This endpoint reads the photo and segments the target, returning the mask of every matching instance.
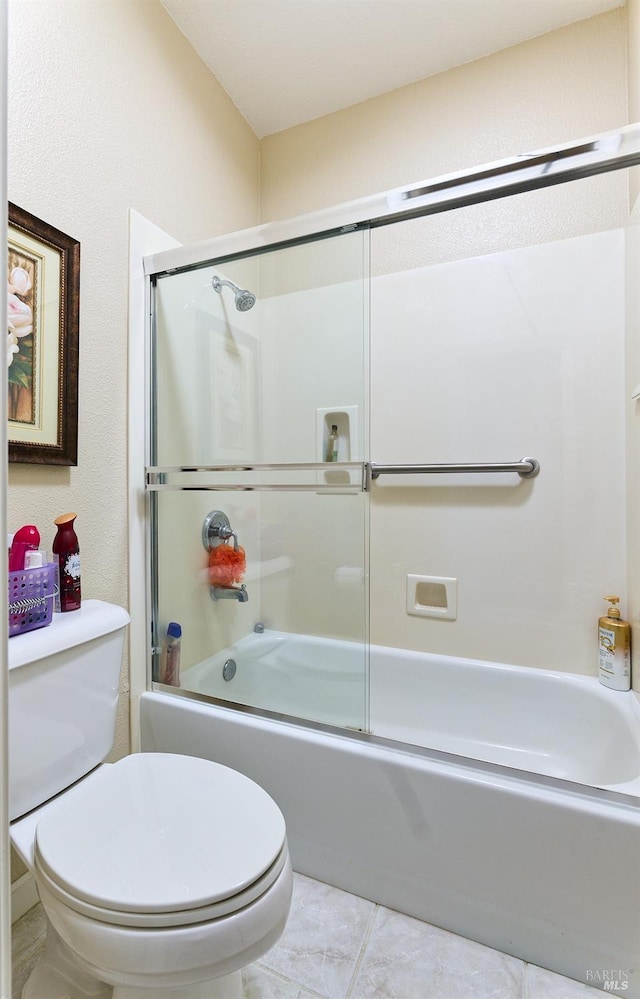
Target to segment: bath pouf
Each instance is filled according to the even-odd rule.
[[[246,557],[244,549],[240,546],[236,549],[225,542],[211,549],[209,555],[209,580],[211,585],[221,587],[230,588],[235,584],[239,584],[244,576],[246,568]]]

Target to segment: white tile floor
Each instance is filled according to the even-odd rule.
[[[533,966],[499,952],[309,878],[296,874],[291,912],[285,932],[276,946],[243,973],[245,999],[595,999],[596,990]],[[13,955],[14,961],[13,999],[20,999],[21,990],[41,944],[44,931],[44,915],[38,905],[14,925]]]

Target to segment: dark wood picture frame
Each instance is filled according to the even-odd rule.
[[[8,320],[8,461],[33,464],[77,465],[79,326],[80,242],[9,202],[8,224],[9,282]]]

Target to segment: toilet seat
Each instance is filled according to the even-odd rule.
[[[228,899],[199,908],[176,911],[150,913],[108,909],[88,903],[67,892],[45,873],[41,869],[37,869],[37,880],[40,887],[48,889],[52,897],[76,912],[102,922],[124,927],[129,926],[147,929],[167,927],[176,927],[210,921],[235,913],[256,901],[272,887],[286,866],[288,858],[288,852],[285,846],[271,868],[250,887]]]
[[[287,860],[285,822],[278,807],[263,789],[240,773],[210,761],[172,754],[134,754],[96,772],[48,809],[36,826],[35,875],[62,904],[94,919],[123,926],[154,927],[186,925],[222,917],[243,908],[264,894],[279,876]]]

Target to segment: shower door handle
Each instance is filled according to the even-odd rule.
[[[384,465],[371,462],[368,467],[371,480],[375,480],[381,475],[394,474],[437,474],[460,473],[496,473],[515,472],[523,478],[532,478],[538,475],[540,468],[540,464],[535,458],[525,457],[516,462],[492,463],[433,464],[409,465]]]

